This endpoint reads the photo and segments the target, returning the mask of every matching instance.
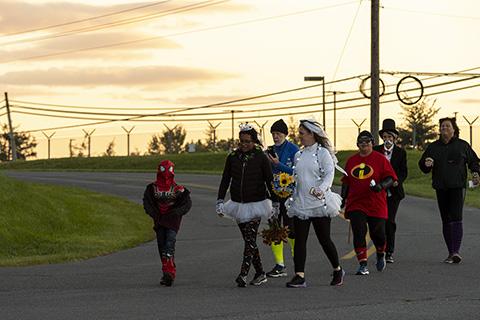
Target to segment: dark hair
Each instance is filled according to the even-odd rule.
[[[317,133],[313,132],[303,125],[303,123],[300,123],[299,127],[303,128],[304,129],[308,132],[312,134],[313,134],[315,141],[325,148],[328,146],[330,146],[329,140],[327,138],[319,136]]]
[[[239,136],[243,134],[245,134],[250,135],[254,143],[259,145],[262,146],[262,145],[258,138],[258,134],[256,130],[253,127],[252,129],[245,131],[241,131],[239,132]]]
[[[457,139],[459,137],[459,133],[460,131],[458,126],[456,122],[456,118],[452,117],[453,118],[447,117],[443,118],[442,117],[439,121],[439,127],[441,127],[442,123],[446,121],[450,121],[454,130],[454,135]]]

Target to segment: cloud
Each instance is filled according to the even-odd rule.
[[[56,2],[34,3],[14,0],[8,1],[4,0],[0,2],[0,19],[2,26],[1,32],[5,34],[34,29],[95,17],[142,6],[156,3],[152,2],[106,6],[104,5],[90,5],[65,1],[66,2]],[[63,27],[69,29],[80,27],[121,20],[170,10],[191,5],[197,3],[196,1],[184,1],[180,2],[166,1],[166,2],[144,8],[89,21]],[[243,4],[223,3],[221,4],[183,12],[178,14],[183,17],[193,14],[198,15],[208,15],[214,12],[234,12],[250,10],[250,6]],[[172,14],[166,17],[172,16],[176,16],[177,14]]]
[[[55,68],[44,70],[22,71],[8,72],[0,76],[0,82],[9,85],[34,86],[58,86],[62,87],[69,86],[94,87],[101,86],[138,86],[146,88],[172,87],[176,87],[194,83],[199,84],[233,78],[235,75],[205,69],[169,66],[144,66],[140,67],[115,67],[90,69],[68,68],[63,69]]]

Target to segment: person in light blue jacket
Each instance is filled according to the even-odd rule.
[[[294,157],[297,151],[299,151],[299,147],[286,139],[288,132],[287,124],[281,119],[273,123],[271,127],[271,132],[274,143],[273,146],[268,147],[267,154],[272,166],[272,171],[274,175],[278,175],[282,173],[293,175],[293,171],[292,167],[294,162]],[[272,270],[265,274],[269,277],[275,278],[287,276],[283,253],[283,241],[278,244],[272,243],[271,247],[274,257],[276,263]],[[288,242],[291,248],[292,258],[294,254],[294,244],[295,238],[293,224],[293,218],[288,217],[285,205],[286,198],[280,198],[280,213],[278,217],[280,223],[289,227]]]

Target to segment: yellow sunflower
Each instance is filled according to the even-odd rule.
[[[280,187],[286,187],[288,186],[290,182],[289,175],[286,173],[281,173],[279,176],[279,183]]]

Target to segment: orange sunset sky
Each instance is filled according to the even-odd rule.
[[[32,131],[39,143],[37,150],[39,158],[46,158],[46,141],[39,129],[48,134],[55,132],[52,142],[52,157],[68,156],[68,140],[82,141],[83,130],[94,130],[93,155],[100,154],[114,138],[116,155],[126,153],[125,133],[122,128],[134,127],[131,150],[145,151],[150,135],[180,123],[187,129],[187,140],[204,139],[209,119],[215,124],[221,123],[217,132],[222,139],[231,136],[231,110],[236,110],[235,133],[240,121],[265,123],[268,130],[273,121],[293,115],[295,119],[314,116],[321,121],[321,86],[237,103],[201,108],[196,107],[283,91],[318,84],[304,81],[304,76],[325,76],[327,109],[332,108],[332,91],[348,92],[337,96],[337,149],[355,149],[356,128],[352,121],[367,119],[363,128],[369,128],[368,100],[359,93],[360,76],[370,73],[370,1],[310,0],[195,1],[191,0],[149,1],[16,1],[0,0],[0,64],[0,84],[4,92],[8,92],[14,125],[25,131]],[[475,0],[383,0],[380,11],[380,69],[397,73],[380,75],[387,86],[385,96],[381,98],[380,119],[394,118],[399,126],[403,121],[400,105],[394,93],[397,82],[409,72],[450,73],[465,70],[471,74],[480,74],[480,2]],[[434,78],[426,73],[419,77],[425,86],[425,94],[441,108],[437,118],[457,114],[462,138],[468,140],[468,126],[463,117],[472,120],[479,115],[480,79],[466,76],[443,76]],[[145,121],[117,121],[86,126],[107,119],[121,119],[160,112],[163,116],[137,118]],[[474,125],[474,148],[480,153],[480,119]],[[326,114],[326,131],[333,136],[333,111]],[[7,123],[4,107],[0,112],[0,123]],[[76,126],[68,129],[57,129],[63,126]],[[351,80],[331,83],[346,78]],[[272,138],[267,134],[267,145]]]

